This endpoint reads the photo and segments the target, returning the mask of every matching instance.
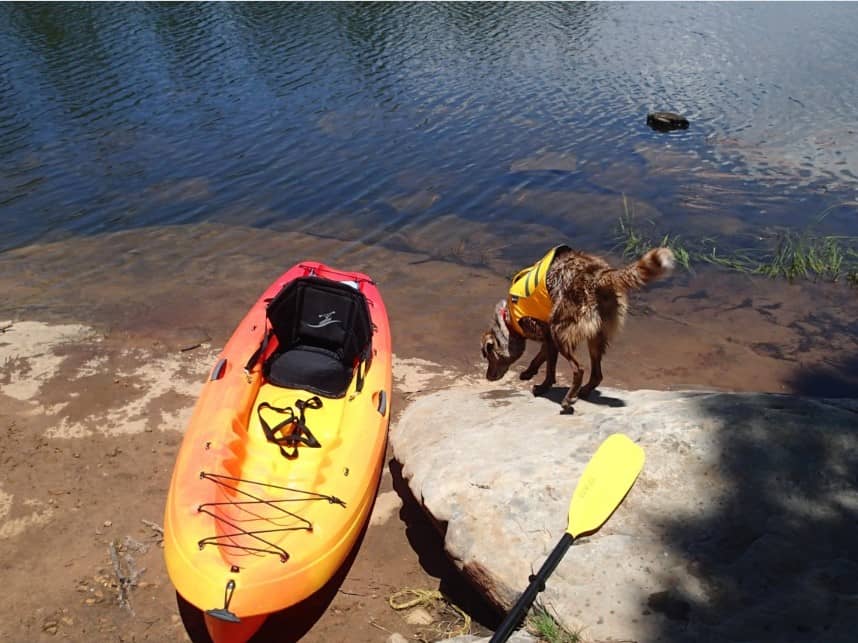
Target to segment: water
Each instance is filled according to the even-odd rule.
[[[858,182],[858,129],[853,106],[858,103],[856,8],[848,4],[477,4],[367,5],[5,5],[0,23],[3,249],[67,234],[91,234],[133,227],[214,220],[281,229],[324,229],[345,215],[373,241],[400,229],[420,226],[444,214],[511,227],[538,220],[573,238],[580,230],[574,209],[529,207],[515,196],[549,191],[636,196],[668,218],[670,231],[685,232],[683,201],[702,197],[687,181],[702,173],[726,188],[725,203],[703,198],[707,212],[739,217],[749,226],[777,223],[799,225],[828,205],[851,198]],[[685,113],[693,127],[667,136],[646,129],[645,115],[655,108]],[[568,159],[554,168],[515,171],[515,163],[547,151]],[[843,229],[855,233],[854,210],[843,214]],[[609,243],[602,230],[588,242]]]
[[[117,285],[131,275],[135,288],[161,289],[165,280],[185,280],[185,299],[197,272],[256,261],[263,269],[219,275],[255,295],[275,273],[307,255],[383,273],[406,301],[416,268],[391,269],[391,253],[412,253],[454,274],[461,265],[501,280],[560,240],[601,253],[616,247],[616,222],[626,206],[657,235],[714,239],[721,250],[769,240],[771,230],[804,229],[825,211],[821,229],[830,234],[857,236],[858,134],[857,8],[849,3],[326,4],[13,4],[0,5],[0,253],[10,296],[3,308],[13,317],[32,311],[86,317],[110,298],[94,291],[89,300],[66,296],[87,284],[117,291],[115,305],[105,306],[101,324],[133,323]],[[646,113],[659,108],[681,112],[692,122],[688,130],[658,134],[645,125]],[[725,286],[705,270],[683,285],[713,293]],[[847,322],[839,350],[853,350],[854,330]],[[493,302],[498,287],[494,282],[471,294]]]

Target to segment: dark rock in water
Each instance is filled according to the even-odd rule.
[[[647,124],[653,129],[660,131],[669,131],[679,129],[687,129],[689,125],[688,119],[678,114],[670,112],[654,112],[647,115]]]

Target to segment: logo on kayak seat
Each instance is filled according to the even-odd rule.
[[[333,319],[336,311],[331,311],[326,313],[322,313],[317,316],[322,320],[315,324],[306,323],[308,327],[315,328],[322,328],[332,324],[338,323],[342,323],[341,320]]]

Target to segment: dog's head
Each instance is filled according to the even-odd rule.
[[[482,335],[481,350],[483,357],[487,360],[486,379],[494,382],[504,376],[510,366],[524,353],[526,342],[525,338],[510,330],[506,321],[506,310],[507,304],[506,300],[501,300],[496,304],[492,323],[489,329]]]

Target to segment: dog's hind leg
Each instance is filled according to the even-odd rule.
[[[528,368],[522,375],[523,380],[524,373],[534,370],[530,377],[534,376],[543,362],[547,362],[545,378],[543,382],[532,387],[533,395],[538,396],[546,394],[554,384],[556,380],[556,365],[558,356],[558,352],[553,342],[549,340],[543,342],[541,349]]]
[[[598,387],[603,378],[601,367],[601,360],[607,346],[607,342],[603,334],[599,333],[598,335],[588,340],[588,345],[590,360],[590,376],[587,384],[582,387],[578,394],[578,398],[587,399],[592,392]]]
[[[557,315],[552,322],[551,335],[555,349],[561,355],[568,360],[573,369],[573,382],[563,399],[561,405],[564,411],[570,411],[581,386],[583,375],[583,368],[575,358],[574,353],[581,334],[578,328],[578,324],[573,317]]]
[[[564,411],[570,411],[578,394],[581,387],[581,383],[583,378],[583,368],[575,358],[571,350],[568,355],[564,354],[570,363],[573,369],[573,382],[563,399],[561,405]]]

